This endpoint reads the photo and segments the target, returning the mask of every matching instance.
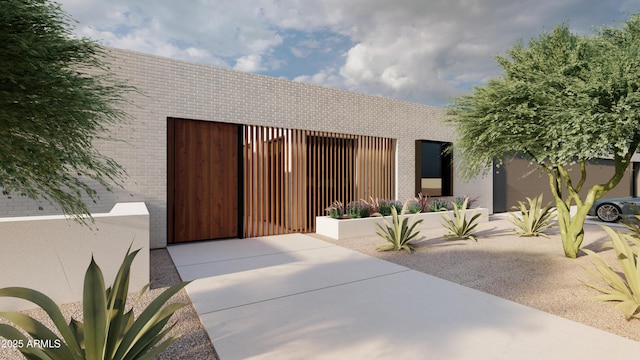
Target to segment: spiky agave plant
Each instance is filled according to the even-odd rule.
[[[18,348],[27,359],[72,359],[76,360],[89,359],[151,359],[166,349],[178,337],[171,337],[160,343],[175,324],[165,327],[174,313],[188,304],[180,303],[164,305],[168,300],[189,282],[182,282],[168,288],[149,304],[135,320],[133,309],[125,312],[130,276],[130,268],[138,250],[131,253],[129,249],[111,287],[106,290],[102,272],[93,258],[85,274],[83,293],[83,322],[73,319],[67,324],[61,311],[54,301],[42,293],[32,289],[18,287],[0,288],[0,296],[20,298],[32,302],[42,308],[48,315],[60,334],[59,336],[37,320],[18,312],[0,312],[0,317],[10,321],[18,327],[0,323],[0,336],[18,343],[27,344],[29,340],[22,332],[26,332],[32,339],[54,345],[47,347],[34,347],[22,346]],[[140,295],[149,287],[145,286]]]
[[[477,238],[474,232],[478,224],[478,220],[482,214],[477,213],[478,209],[474,210],[470,217],[468,219],[466,212],[468,204],[468,199],[465,200],[460,207],[455,203],[453,203],[453,219],[448,215],[442,215],[442,224],[450,233],[445,235],[445,237],[452,240],[471,239],[477,241]]]
[[[415,245],[410,243],[419,235],[420,231],[415,231],[416,226],[423,222],[423,219],[416,220],[417,213],[410,218],[405,216],[408,206],[408,202],[405,202],[399,214],[395,206],[391,206],[391,224],[383,217],[382,220],[384,226],[377,223],[374,223],[378,229],[377,234],[388,242],[377,247],[377,251],[404,250],[410,253],[415,249]]]
[[[542,207],[542,202],[543,194],[540,194],[539,196],[533,199],[527,197],[528,207],[522,201],[518,201],[519,207],[514,206],[513,209],[518,211],[510,213],[511,217],[510,222],[516,226],[515,232],[520,236],[525,237],[541,236],[548,237],[544,232],[544,231],[552,226],[551,220],[556,217],[555,208],[551,207],[551,203],[548,203],[546,206]]]
[[[614,248],[619,265],[621,269],[621,273],[612,268],[600,255],[588,249],[582,249],[591,259],[595,260],[594,266],[596,271],[584,268],[592,277],[606,285],[604,286],[588,283],[583,281],[584,284],[602,293],[602,295],[596,296],[596,299],[604,301],[614,301],[619,303],[615,307],[623,312],[626,319],[636,318],[640,319],[640,240],[631,234],[618,232],[613,231],[610,227],[603,226],[612,240],[602,246]]]

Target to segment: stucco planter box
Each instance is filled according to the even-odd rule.
[[[59,304],[81,301],[85,273],[93,255],[104,274],[106,286],[110,286],[130,245],[132,250],[141,249],[132,264],[130,282],[130,291],[138,291],[149,282],[149,213],[144,203],[117,203],[109,213],[92,214],[96,222],[91,229],[61,215],[0,218],[0,243],[2,247],[0,254],[0,288],[17,286],[31,288],[42,292]],[[37,307],[33,303],[13,298],[0,297],[0,311],[17,311]]]
[[[361,237],[375,235],[377,230],[375,223],[383,224],[381,217],[371,217],[356,219],[336,219],[326,216],[316,217],[316,233],[331,238],[338,240],[357,237]],[[441,212],[431,212],[421,213],[417,215],[416,219],[423,219],[422,223],[415,228],[419,230],[424,230],[442,227],[442,215],[446,215],[453,217],[453,211],[443,211]],[[477,210],[480,215],[478,222],[488,222],[488,209],[484,208],[478,208]],[[476,209],[467,210],[467,216],[471,215]],[[386,216],[387,221],[391,222],[391,216]],[[404,216],[412,217],[414,214],[407,214]]]

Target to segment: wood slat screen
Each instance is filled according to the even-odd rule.
[[[243,128],[244,217],[243,221],[244,237],[315,231],[315,217],[326,214],[324,209],[336,200],[346,205],[350,201],[373,198],[393,199],[395,191],[395,143],[393,139],[314,131],[248,125]]]

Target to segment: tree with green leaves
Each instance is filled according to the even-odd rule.
[[[454,147],[461,155],[460,168],[465,178],[486,174],[495,162],[500,167],[503,161],[517,156],[526,158],[547,174],[557,210],[557,215],[565,256],[572,258],[577,257],[584,235],[584,224],[588,211],[596,201],[620,182],[640,141],[640,15],[633,15],[619,28],[604,28],[589,36],[573,34],[566,25],[562,25],[529,41],[528,46],[517,44],[508,51],[506,56],[498,56],[497,61],[504,71],[502,75],[464,95],[455,98],[451,105],[449,122],[456,126],[457,136]],[[586,162],[603,158],[613,159],[614,171],[606,182],[583,189],[587,179]],[[572,178],[569,169],[572,165],[580,169],[579,177]],[[575,216],[571,217],[570,208],[575,205],[577,209]]]
[[[90,215],[86,200],[95,202],[98,196],[94,186],[103,186],[110,191],[114,185],[121,186],[126,171],[112,159],[101,154],[93,145],[95,139],[108,139],[108,128],[125,123],[127,118],[119,105],[125,101],[124,94],[134,89],[117,79],[109,70],[107,51],[94,41],[74,36],[71,18],[55,3],[47,0],[0,1],[0,43],[2,47],[0,59],[0,187],[5,196],[20,195],[59,206],[64,213],[73,215],[82,222],[87,223],[82,214]]]

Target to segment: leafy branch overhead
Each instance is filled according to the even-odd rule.
[[[3,55],[0,59],[0,186],[5,196],[20,195],[57,205],[67,214],[89,214],[88,206],[81,200],[97,201],[96,185],[109,189],[120,184],[126,171],[112,159],[101,154],[94,146],[95,140],[113,140],[108,135],[109,128],[126,123],[127,116],[119,106],[126,102],[124,95],[136,90],[114,77],[108,67],[108,53],[93,40],[75,37],[69,16],[50,0],[0,1],[0,41],[3,47]]]

